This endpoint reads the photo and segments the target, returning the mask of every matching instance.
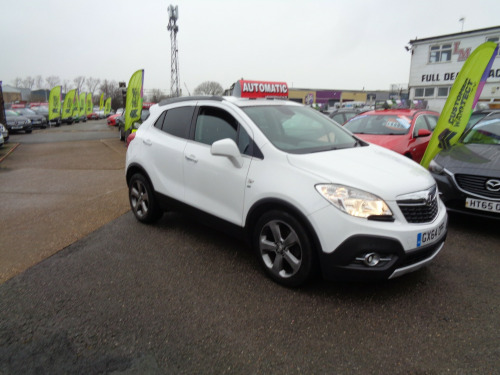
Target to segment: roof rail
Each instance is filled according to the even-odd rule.
[[[160,106],[187,101],[198,100],[205,100],[222,101],[223,97],[219,96],[211,95],[213,96],[208,96],[198,95],[200,96],[196,96],[178,97],[165,99],[159,102],[158,105]]]

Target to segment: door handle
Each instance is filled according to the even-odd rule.
[[[143,139],[143,143],[146,145],[150,146],[152,145],[152,141],[149,139]]]
[[[198,161],[196,157],[195,156],[195,155],[190,154],[192,155],[187,156],[189,155],[185,155],[186,160],[191,161],[189,162],[197,163]]]

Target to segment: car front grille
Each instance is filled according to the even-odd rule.
[[[487,198],[494,199],[500,199],[500,191],[491,191],[487,190],[486,186],[487,180],[500,180],[500,178],[496,178],[496,179],[489,177],[470,175],[460,174],[455,175],[455,179],[459,187],[463,190],[469,193]]]
[[[425,223],[432,222],[436,217],[438,213],[438,198],[437,189],[434,185],[434,187],[424,192],[420,192],[421,197],[416,196],[412,199],[405,199],[397,201],[399,207],[408,223]]]

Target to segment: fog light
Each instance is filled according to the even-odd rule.
[[[368,253],[360,257],[357,257],[356,260],[359,261],[363,262],[366,266],[371,267],[373,267],[377,265],[381,260],[380,255],[376,253]]]
[[[380,256],[376,253],[369,253],[364,256],[364,260],[363,261],[365,265],[372,267],[377,265],[380,261]]]

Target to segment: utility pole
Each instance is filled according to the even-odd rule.
[[[176,23],[178,16],[178,6],[171,5],[168,7],[169,21],[167,28],[170,32],[171,42],[171,90],[170,95],[173,97],[180,97],[179,80],[179,73],[178,52],[177,41],[176,36],[178,31],[178,27]]]

